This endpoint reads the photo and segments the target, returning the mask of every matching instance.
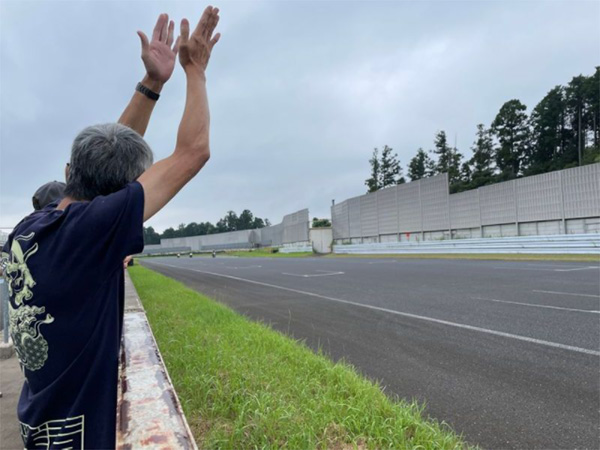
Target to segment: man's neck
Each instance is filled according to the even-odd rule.
[[[78,200],[76,200],[71,197],[67,196],[68,197],[63,198],[56,208],[58,210],[63,210],[72,203],[76,202]]]

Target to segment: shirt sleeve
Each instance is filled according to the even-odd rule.
[[[143,235],[144,190],[139,182],[134,181],[118,192],[105,196],[98,196],[87,205],[80,219],[78,228],[87,234],[87,241],[96,241],[90,246],[109,263],[120,263],[128,255],[140,253],[144,248]]]

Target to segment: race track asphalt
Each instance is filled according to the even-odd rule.
[[[165,258],[141,259],[143,265],[176,279],[251,318],[268,324],[275,329],[302,340],[313,349],[321,348],[334,360],[345,359],[370,378],[380,381],[388,394],[426,402],[426,411],[432,417],[449,424],[470,442],[491,449],[517,449],[600,448],[600,268],[598,263],[482,261],[478,260],[334,258]]]

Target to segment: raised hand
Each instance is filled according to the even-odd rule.
[[[208,6],[205,10],[197,26],[191,35],[189,33],[189,23],[187,19],[181,20],[180,33],[179,61],[186,72],[191,69],[203,73],[207,67],[213,47],[218,41],[220,37],[220,32],[213,36],[213,33],[219,21],[218,8]]]
[[[174,22],[169,20],[168,14],[161,14],[158,18],[157,22],[154,28],[151,43],[142,31],[137,32],[141,40],[142,52],[141,56],[150,80],[163,84],[167,82],[173,73],[176,56],[179,48],[180,37],[173,46],[174,34]]]

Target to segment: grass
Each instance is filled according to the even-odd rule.
[[[279,250],[277,253],[273,253],[271,248],[265,247],[266,248],[254,249],[250,250],[230,251],[225,252],[226,255],[242,257],[264,257],[287,258],[293,258],[315,256],[314,252],[305,252],[285,253],[281,253]]]
[[[600,255],[586,254],[456,254],[453,253],[449,254],[330,254],[326,257],[333,258],[343,258],[347,257],[358,258],[393,258],[397,259],[401,258],[410,259],[460,259],[483,260],[525,261],[560,261],[583,262],[600,262]]]
[[[445,449],[470,448],[445,424],[425,419],[422,406],[416,403],[387,397],[377,384],[366,379],[348,364],[332,362],[324,356],[313,352],[303,344],[295,341],[263,325],[250,321],[226,307],[188,288],[176,281],[140,266],[133,266],[129,271],[145,308],[160,349],[196,440],[200,448],[253,449],[285,448],[292,449]]]

